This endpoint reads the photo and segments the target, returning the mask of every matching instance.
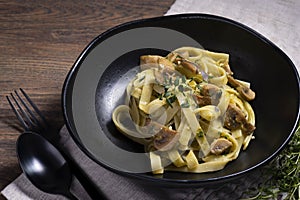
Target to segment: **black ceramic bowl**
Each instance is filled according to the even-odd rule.
[[[186,14],[182,15],[167,16],[130,22],[113,28],[101,34],[90,43],[79,57],[66,78],[63,90],[63,107],[65,120],[70,133],[78,145],[88,156],[101,165],[115,172],[145,180],[166,184],[198,185],[230,180],[246,173],[266,163],[275,157],[286,145],[296,129],[299,117],[299,79],[296,68],[284,52],[263,36],[242,24],[225,18],[202,14]],[[150,173],[143,173],[139,170],[147,165],[147,159],[139,158],[141,163],[135,163],[136,160],[132,157],[141,155],[142,147],[126,138],[116,130],[111,118],[112,113],[115,107],[124,101],[124,90],[129,81],[137,72],[136,67],[139,63],[139,56],[145,54],[157,54],[164,55],[176,48],[183,46],[201,46],[208,50],[230,53],[230,66],[237,77],[251,82],[251,87],[256,93],[256,98],[252,103],[256,116],[256,123],[255,138],[246,151],[241,152],[237,160],[232,161],[221,171],[199,174],[167,172],[161,176],[155,176]]]

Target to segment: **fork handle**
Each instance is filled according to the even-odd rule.
[[[108,199],[98,188],[94,182],[90,179],[86,173],[76,162],[71,156],[61,151],[68,163],[70,168],[74,175],[79,181],[80,183],[92,199],[101,199],[105,200]]]

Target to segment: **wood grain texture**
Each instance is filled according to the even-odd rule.
[[[57,0],[44,1],[34,0],[12,1],[0,1],[0,188],[1,190],[21,173],[17,160],[15,149],[15,143],[20,132],[21,128],[6,100],[5,96],[12,92],[12,91],[21,87],[27,92],[57,130],[64,124],[61,106],[61,91],[66,75],[81,52],[89,42],[102,32],[116,25],[133,20],[164,15],[175,0],[154,1],[150,0],[137,1],[135,0],[89,0],[85,1],[73,0],[55,1]]]

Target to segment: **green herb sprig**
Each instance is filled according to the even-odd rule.
[[[190,90],[189,86],[186,84],[187,80],[185,76],[184,75],[182,76],[171,74],[164,74],[164,81],[162,85],[164,88],[165,92],[158,98],[162,99],[165,98],[169,106],[173,108],[172,103],[174,103],[175,102],[177,98],[176,95],[176,91],[177,91],[181,92],[185,97],[186,95],[185,94],[186,90]],[[186,102],[181,104],[180,106],[183,108],[188,108],[190,105],[187,99]]]
[[[248,191],[248,192],[252,193],[252,197],[247,199],[275,199],[296,200],[300,200],[300,125],[296,131],[293,137],[285,149],[270,163],[265,167],[263,175],[265,181],[262,183],[256,191],[252,190]]]

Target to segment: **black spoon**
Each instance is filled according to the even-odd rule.
[[[71,171],[68,164],[62,155],[54,146],[41,136],[33,132],[27,131],[20,135],[17,141],[17,153],[20,165],[23,171],[27,177],[36,187],[45,192],[55,194],[59,194],[64,196],[70,199],[77,199],[70,191],[70,187],[72,180],[72,176]]]

